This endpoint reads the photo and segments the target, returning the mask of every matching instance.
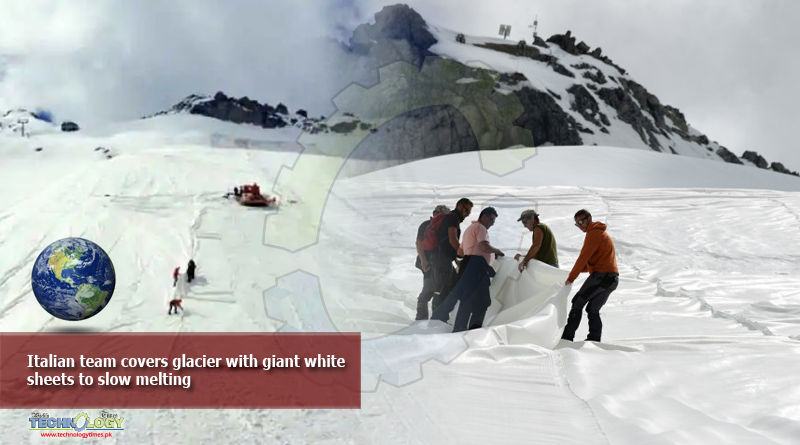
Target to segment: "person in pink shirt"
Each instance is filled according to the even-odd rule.
[[[481,328],[486,311],[491,304],[490,289],[490,278],[495,275],[495,271],[489,264],[491,260],[491,253],[501,257],[504,253],[489,243],[488,229],[493,226],[498,215],[494,207],[487,207],[481,213],[477,221],[473,221],[471,225],[464,232],[462,247],[465,256],[460,265],[459,272],[461,276],[456,286],[441,305],[437,307],[431,315],[431,319],[447,322],[450,313],[455,307],[456,303],[460,301],[460,307],[454,325],[453,333],[468,329]]]

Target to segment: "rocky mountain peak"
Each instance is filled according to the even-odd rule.
[[[349,48],[352,53],[375,59],[377,63],[389,63],[400,60],[419,66],[427,55],[433,55],[428,49],[437,43],[437,39],[431,33],[426,22],[421,15],[405,4],[386,6],[374,16],[375,24],[362,24],[355,29],[349,41]]]

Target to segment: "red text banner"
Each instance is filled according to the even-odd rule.
[[[360,408],[361,349],[360,334],[323,333],[269,334],[208,333],[152,334],[141,333],[110,334],[0,333],[0,408],[145,408]]]

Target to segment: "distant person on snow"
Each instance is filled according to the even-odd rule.
[[[241,194],[238,187],[234,187],[234,196],[236,197],[240,197],[241,195]]]
[[[555,238],[550,228],[544,224],[540,223],[539,214],[532,210],[524,210],[518,220],[522,222],[524,227],[533,232],[533,240],[532,245],[517,268],[521,273],[531,259],[537,260],[554,267],[558,268],[557,246]],[[523,255],[517,254],[514,258],[517,260]]]
[[[174,281],[173,283],[173,287],[176,287],[177,283],[180,273],[180,267],[176,267],[173,272],[173,277]]]
[[[581,209],[574,215],[575,225],[586,234],[583,247],[564,285],[569,285],[583,272],[590,272],[589,276],[572,300],[572,305],[565,328],[562,335],[562,339],[573,341],[575,333],[580,323],[582,310],[585,306],[589,323],[589,333],[585,341],[601,342],[602,324],[599,311],[607,301],[610,295],[618,286],[618,270],[616,260],[614,243],[606,231],[606,225],[600,222],[593,222],[591,214],[586,209]]]
[[[169,302],[169,306],[170,304],[168,315],[172,314],[173,307],[175,310],[175,314],[179,313],[178,312],[178,309],[181,309],[181,312],[185,312],[184,311],[182,307],[182,300],[179,298],[175,298]]]
[[[415,267],[421,270],[423,274],[423,288],[418,297],[416,320],[424,320],[429,318],[428,304],[435,295],[435,284],[433,271],[431,267],[431,251],[424,250],[424,242],[426,230],[436,216],[449,213],[450,209],[444,205],[439,205],[433,210],[432,217],[421,223],[418,229],[416,240],[416,250],[418,255],[416,259]]]
[[[187,279],[190,284],[195,277],[195,275],[196,263],[191,258],[188,263],[187,270]]]

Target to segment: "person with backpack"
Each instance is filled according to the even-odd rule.
[[[600,342],[603,327],[599,311],[607,301],[610,295],[618,286],[619,276],[616,259],[614,243],[606,231],[606,225],[601,222],[593,222],[591,214],[586,209],[581,209],[574,215],[575,225],[586,234],[582,249],[564,285],[569,286],[582,272],[590,272],[589,276],[572,300],[572,305],[561,339],[573,341],[575,333],[581,321],[582,310],[585,306],[589,322],[589,331],[586,341]]]
[[[417,311],[415,320],[423,320],[428,319],[428,304],[435,295],[434,289],[435,284],[430,262],[430,251],[425,250],[424,245],[426,230],[436,216],[448,214],[450,210],[446,205],[439,205],[433,211],[432,217],[420,224],[417,232],[416,243],[416,248],[417,254],[415,267],[421,270],[423,274],[423,288],[418,297],[417,304]]]
[[[495,271],[490,265],[492,253],[499,257],[504,255],[502,251],[492,246],[489,241],[488,229],[493,226],[498,215],[494,207],[487,207],[481,212],[477,221],[473,221],[465,231],[462,246],[465,255],[459,269],[461,277],[447,298],[434,311],[430,318],[446,322],[455,305],[460,302],[459,308],[454,325],[453,332],[459,332],[468,329],[474,329],[482,327],[486,312],[491,304],[490,287],[490,279],[495,275]]]
[[[539,214],[534,210],[530,209],[522,212],[521,216],[517,221],[522,223],[524,227],[533,232],[533,241],[531,246],[527,253],[523,258],[518,267],[519,271],[522,272],[532,258],[554,267],[559,268],[558,261],[556,240],[550,228],[539,221]],[[519,260],[523,255],[517,254],[514,259]]]
[[[446,214],[437,216],[438,220],[434,218],[427,229],[424,245],[425,249],[431,251],[431,266],[434,272],[435,291],[440,292],[433,297],[432,310],[436,309],[447,297],[456,284],[457,272],[453,265],[459,255],[460,245],[459,241],[461,233],[460,225],[471,212],[473,204],[468,198],[462,198],[457,203],[454,210]]]
[[[187,270],[187,279],[190,284],[195,277],[195,275],[196,263],[191,258],[188,263]]]

